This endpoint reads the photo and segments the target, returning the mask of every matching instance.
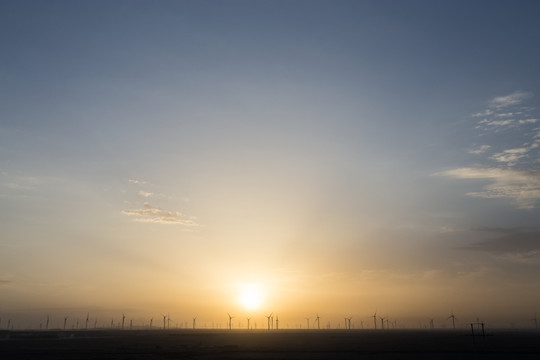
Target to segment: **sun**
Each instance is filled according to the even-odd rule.
[[[249,310],[255,310],[259,308],[263,301],[264,297],[264,293],[263,289],[260,285],[254,284],[245,284],[240,287],[239,295],[238,299],[242,306]]]

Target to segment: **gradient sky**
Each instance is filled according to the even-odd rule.
[[[167,312],[180,323],[197,316],[205,322],[226,323],[226,311],[242,317],[250,314],[265,324],[264,314],[274,311],[291,327],[318,313],[325,321],[337,322],[350,315],[367,324],[373,311],[414,324],[435,317],[442,326],[452,310],[463,323],[477,317],[502,325],[531,326],[530,319],[540,306],[540,1],[491,1],[4,1],[0,2],[0,317],[43,319],[45,313],[118,317],[123,311],[138,322]],[[250,284],[261,289],[261,307],[249,311],[238,299],[240,289]]]

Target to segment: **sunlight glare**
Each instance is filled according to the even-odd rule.
[[[260,285],[253,284],[246,284],[241,287],[239,295],[239,301],[246,309],[250,310],[254,310],[258,308],[261,304],[264,296],[264,292]]]

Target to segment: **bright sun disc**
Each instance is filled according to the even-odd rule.
[[[253,310],[258,308],[262,302],[263,298],[263,292],[260,286],[253,284],[248,284],[241,287],[239,297],[240,302],[246,309]]]

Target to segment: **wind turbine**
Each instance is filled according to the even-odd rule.
[[[317,315],[315,321],[317,322],[318,330],[320,330],[320,318],[318,314]]]
[[[309,324],[310,318],[308,317],[305,318],[307,322],[307,329],[309,329]]]
[[[64,319],[64,324],[63,329],[65,330],[66,329],[66,325],[68,318],[68,316],[65,316]]]
[[[152,329],[153,319],[152,317],[150,320],[150,329]]]
[[[167,328],[170,329],[170,324],[171,320],[169,312],[167,315]]]
[[[252,318],[248,317],[247,320],[247,328],[249,331],[250,327],[250,319]]]
[[[267,317],[268,331],[270,331],[270,319],[273,314],[272,312],[270,315],[264,317]]]
[[[162,314],[163,318],[163,329],[166,329],[166,315]]]
[[[351,330],[351,321],[352,317],[348,317],[350,318],[344,318],[345,322],[345,328],[349,330]]]
[[[47,315],[46,324],[46,330],[48,330],[49,324],[49,319],[50,321],[49,315]]]
[[[88,312],[87,314],[85,327],[86,331],[88,328],[89,314]]]
[[[377,329],[377,313],[375,312],[372,317],[373,317],[374,321],[374,329]]]
[[[432,318],[430,318],[430,329],[434,329],[434,319]]]
[[[196,327],[196,321],[197,317],[195,317],[194,316],[192,326],[194,330]]]
[[[381,329],[384,330],[384,322],[385,318],[384,317],[380,317],[379,315],[379,317],[381,321]]]
[[[11,322],[11,319],[8,319],[7,326],[7,330],[9,330]]]
[[[534,318],[531,319],[531,321],[533,321],[535,325],[535,329],[538,329],[537,318],[536,314],[535,312]]]
[[[455,328],[455,316],[453,312],[451,314],[447,319],[452,319],[453,327],[454,330]]]
[[[279,330],[279,319],[277,314],[276,317],[276,330]]]
[[[234,317],[232,316],[228,313],[227,312],[229,319],[229,330],[233,329],[232,328],[232,320]]]
[[[98,320],[99,319],[95,318],[94,327],[95,330],[97,328],[97,324]]]
[[[114,324],[114,320],[112,317],[111,322],[111,330],[113,328]]]

